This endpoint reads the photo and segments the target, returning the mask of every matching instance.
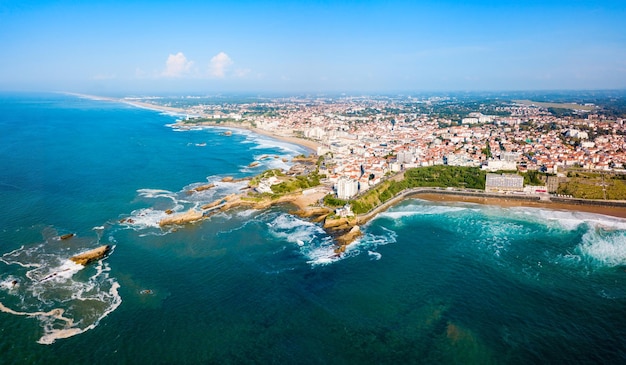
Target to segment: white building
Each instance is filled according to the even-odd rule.
[[[322,128],[318,127],[314,127],[304,131],[304,136],[308,138],[317,139],[315,140],[320,140],[325,137],[326,133]]]
[[[336,185],[337,195],[339,199],[348,199],[354,196],[358,193],[358,181],[345,176],[338,179]]]
[[[467,118],[462,118],[462,124],[475,124],[479,123],[479,118],[469,117]]]
[[[523,176],[515,174],[494,174],[490,173],[486,175],[486,179],[485,192],[512,191],[523,191],[523,183],[524,179]]]
[[[397,162],[401,164],[406,163],[410,163],[414,162],[414,154],[408,151],[402,151],[397,153]]]

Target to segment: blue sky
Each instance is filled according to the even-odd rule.
[[[287,92],[370,92],[573,89],[626,89],[626,4],[622,1],[444,1],[227,1],[38,1],[0,0],[0,90],[58,90],[97,93],[206,92],[266,91]]]

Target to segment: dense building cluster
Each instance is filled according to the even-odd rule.
[[[568,116],[556,116],[546,108],[531,103],[501,102],[489,109],[493,114],[484,113],[480,110],[470,110],[466,113],[448,116],[440,112],[442,103],[451,104],[447,98],[385,98],[345,97],[336,99],[322,98],[291,98],[261,102],[234,104],[194,105],[189,111],[214,118],[227,118],[248,120],[258,128],[284,135],[294,135],[320,142],[318,155],[328,154],[321,171],[346,198],[379,183],[387,174],[413,167],[438,165],[479,166],[490,171],[507,170],[536,170],[553,173],[572,167],[606,171],[624,169],[626,165],[626,127],[624,119],[607,117],[592,106],[582,106],[572,114]]]

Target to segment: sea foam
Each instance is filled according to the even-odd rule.
[[[612,267],[617,266],[626,265],[626,232],[620,231],[606,230],[599,227],[594,229],[589,229],[582,237],[582,241],[577,248],[578,253],[587,258],[603,266],[607,266]]]
[[[10,314],[37,318],[44,332],[37,343],[50,344],[59,339],[70,337],[79,334],[96,327],[100,321],[119,306],[122,300],[118,292],[119,285],[114,278],[110,277],[110,268],[104,260],[100,260],[86,268],[69,260],[67,251],[57,245],[47,242],[43,244],[27,245],[3,255],[1,260],[5,264],[30,268],[24,275],[14,274],[0,278],[0,310]],[[76,275],[83,270],[89,275]]]
[[[267,223],[268,229],[271,234],[280,239],[284,240],[293,244],[307,260],[307,262],[313,265],[323,265],[337,261],[340,257],[334,253],[335,246],[332,237],[328,236],[324,230],[319,226],[315,224],[286,213],[277,213],[268,217],[271,221]]]

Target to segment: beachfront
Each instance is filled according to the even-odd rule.
[[[436,189],[427,189],[422,191],[402,192],[395,197],[377,207],[371,212],[359,216],[358,224],[363,224],[373,218],[375,214],[385,210],[407,198],[414,197],[432,201],[449,202],[463,202],[493,205],[508,207],[520,206],[588,212],[626,218],[626,208],[619,202],[613,203],[609,201],[596,202],[589,200],[585,201],[562,199],[553,199],[559,201],[550,201],[540,200],[535,196],[517,196],[502,194],[478,195],[474,192],[464,192],[460,190],[455,191]],[[246,130],[289,143],[296,144],[303,147],[312,153],[316,153],[320,147],[325,148],[322,144],[314,140],[302,138],[277,132],[280,128],[272,130],[264,129],[241,123],[213,123],[204,120],[200,125],[222,127]],[[79,95],[84,97],[115,102],[121,102],[142,108],[183,115],[187,115],[189,110],[136,100],[120,99],[87,95]],[[283,198],[281,202],[289,201],[301,209],[315,205],[333,188],[329,186],[328,190],[316,191],[306,195],[298,194]],[[185,128],[191,124],[179,122],[176,126]]]

